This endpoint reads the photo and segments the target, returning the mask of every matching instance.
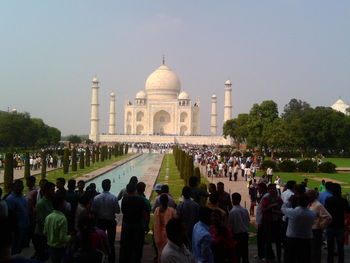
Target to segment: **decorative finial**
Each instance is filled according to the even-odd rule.
[[[163,65],[165,65],[165,55],[163,55],[162,62]]]

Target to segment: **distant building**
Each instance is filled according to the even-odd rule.
[[[350,105],[346,104],[343,100],[339,98],[331,107],[331,108],[335,110],[343,113],[349,115],[349,112],[347,112],[347,108],[348,110],[350,107]]]

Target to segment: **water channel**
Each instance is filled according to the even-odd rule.
[[[139,179],[145,175],[149,169],[151,169],[156,161],[159,157],[159,154],[151,153],[145,153],[138,157],[100,176],[92,180],[87,183],[95,183],[97,187],[97,191],[101,193],[102,189],[101,184],[104,179],[110,179],[112,183],[110,192],[114,194],[114,195],[118,195],[121,189],[125,188],[129,181],[130,177],[135,176]]]

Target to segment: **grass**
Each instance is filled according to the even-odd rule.
[[[276,180],[275,179],[277,175],[281,177],[282,181],[284,184],[288,181],[290,180],[294,180],[298,183],[300,183],[306,178],[308,178],[308,187],[311,188],[320,187],[318,186],[322,183],[321,182],[320,180],[315,180],[315,178],[325,178],[326,182],[328,178],[329,181],[335,180],[340,182],[339,183],[344,187],[345,186],[350,186],[350,173],[336,173],[332,174],[328,173],[311,173],[309,174],[297,172],[276,172],[275,171],[273,180]],[[258,171],[258,176],[260,176],[264,173],[261,170],[259,173]],[[350,189],[345,190],[350,192]]]
[[[350,167],[350,158],[325,158],[321,160],[324,162],[328,161],[333,163],[338,167]]]

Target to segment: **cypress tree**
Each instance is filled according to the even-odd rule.
[[[29,152],[26,152],[25,155],[25,163],[24,178],[27,180],[30,176],[30,159]]]
[[[85,155],[84,157],[84,152],[82,151],[80,152],[79,167],[80,169],[84,169],[85,165],[85,157],[84,159]]]
[[[102,146],[101,149],[101,161],[102,163],[105,159],[105,146]]]
[[[57,154],[54,154],[53,157],[53,168],[57,168],[58,163],[58,159]]]
[[[96,149],[96,159],[95,157],[96,162],[99,162],[100,160],[100,149],[99,144]]]
[[[86,167],[89,167],[90,166],[90,162],[91,154],[89,147],[87,145],[86,150],[86,155],[85,159]]]
[[[110,160],[112,157],[112,148],[108,147],[108,156]]]
[[[72,150],[72,159],[71,157],[72,162],[71,167],[72,171],[77,171],[77,152],[75,146]]]
[[[5,193],[9,193],[11,190],[13,182],[13,154],[11,153],[6,153],[5,156],[5,162],[4,181],[4,187]]]
[[[121,157],[124,153],[124,145],[122,144],[121,143],[119,151],[119,155],[121,155]]]
[[[96,155],[95,147],[93,146],[92,152],[92,156],[91,160],[93,164],[95,163],[95,159]]]
[[[43,152],[41,154],[41,178],[44,179],[46,178],[46,165],[47,167],[46,158],[46,154],[47,153]]]
[[[196,167],[194,170],[194,176],[198,178],[199,184],[201,179],[200,171],[199,167]]]
[[[129,146],[127,143],[125,146],[125,155],[127,155],[129,150]]]
[[[64,174],[68,174],[69,170],[69,149],[67,148],[65,148],[63,158],[63,170]]]

